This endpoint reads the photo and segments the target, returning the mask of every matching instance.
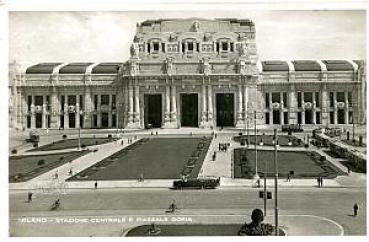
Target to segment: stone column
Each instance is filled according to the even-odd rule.
[[[312,92],[312,107],[313,105],[312,110],[312,123],[315,124],[316,124],[316,103],[315,92]]]
[[[51,100],[51,110],[49,110],[50,120],[50,128],[55,129],[59,128],[59,117],[60,119],[59,111],[60,113],[59,106],[60,106],[58,96],[58,92],[57,87],[53,87],[52,89]]]
[[[269,124],[273,124],[273,109],[274,111],[273,107],[272,103],[273,105],[272,98],[272,92],[270,92],[268,96],[269,100],[268,99],[269,105],[269,111],[268,109],[269,115]]]
[[[291,85],[290,88],[288,95],[289,99],[289,103],[288,107],[289,113],[289,123],[292,124],[297,124],[297,105],[296,94],[295,90],[294,85]]]
[[[98,94],[97,97],[98,97],[97,100],[97,111],[96,109],[97,113],[97,128],[101,128],[102,124],[102,120],[101,105],[101,94]]]
[[[283,92],[280,92],[280,124],[284,124],[284,105],[283,96]]]
[[[335,92],[333,92],[333,96],[334,108],[334,124],[337,124],[337,115],[338,117],[337,113],[338,115],[337,109],[338,111],[337,106],[337,93]]]
[[[171,121],[175,123],[177,123],[177,115],[176,98],[176,87],[172,82],[171,91],[171,98],[172,96],[171,105]]]
[[[47,127],[46,122],[47,120],[46,117],[47,119],[46,115],[47,117],[46,112],[46,96],[42,96],[43,100],[42,105],[42,129],[46,129]]]
[[[207,102],[208,106],[208,121],[211,127],[212,127],[214,123],[213,118],[213,109],[212,92],[212,86],[210,85],[208,85],[208,104]]]
[[[36,127],[36,110],[34,102],[35,102],[35,96],[33,95],[32,94],[31,110],[31,129],[35,129]]]
[[[167,83],[166,87],[164,88],[166,88],[165,95],[165,113],[164,122],[166,123],[170,123],[170,87],[168,83]]]
[[[93,105],[93,103],[91,97],[91,90],[89,86],[86,86],[85,88],[84,103],[84,107],[79,107],[82,108],[84,112],[84,117],[83,115],[84,120],[83,124],[83,128],[91,128],[92,126]]]
[[[243,124],[243,106],[242,89],[242,85],[240,83],[238,86],[238,109],[237,118],[236,127],[239,128],[243,128],[244,125]]]
[[[349,110],[348,97],[348,93],[346,90],[345,95],[345,124],[349,124]]]
[[[206,87],[203,83],[202,88],[202,121],[204,125],[207,121],[207,106],[206,99],[207,101],[206,94]]]
[[[69,110],[68,106],[69,108],[68,101],[68,95],[65,95],[64,111],[64,129],[68,129],[69,127]]]
[[[139,90],[139,86],[137,85],[135,85],[135,96],[134,94],[135,102],[135,123],[140,123],[140,107]]]
[[[328,117],[329,119],[328,108],[329,104],[328,106],[329,99],[327,91],[327,87],[325,83],[324,83],[321,90],[322,90],[321,99],[321,122],[324,126],[324,124],[328,125],[329,122]]]
[[[27,97],[23,91],[20,91],[21,101],[21,114],[20,112],[21,118],[21,127],[19,128],[26,129],[27,127],[27,117],[28,109],[26,97],[27,99]]]
[[[248,88],[246,84],[244,86],[243,104],[244,110],[244,122],[246,122],[246,120],[248,117]]]
[[[304,96],[304,92],[301,92],[301,102],[302,106],[301,119],[301,124],[305,124],[305,107]]]
[[[133,87],[134,86],[130,85],[128,87],[128,94],[129,98],[128,100],[129,104],[128,117],[128,123],[133,123],[134,120],[133,115]]]
[[[113,124],[112,123],[112,95],[109,95],[109,102],[108,117],[108,127],[111,128],[112,128]]]
[[[76,100],[75,115],[75,128],[79,128],[80,126],[80,112],[81,108],[79,100],[79,95],[76,95]]]

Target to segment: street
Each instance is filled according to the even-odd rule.
[[[140,215],[144,216],[151,215],[165,215],[165,211],[172,200],[175,200],[179,210],[176,215],[183,216],[189,215],[214,216],[246,215],[248,219],[252,209],[257,208],[263,209],[263,200],[258,197],[258,188],[223,188],[212,190],[185,190],[181,191],[158,188],[141,188],[139,189],[121,189],[73,190],[64,194],[37,194],[31,203],[26,202],[27,193],[19,192],[10,194],[10,201],[11,231],[17,231],[14,235],[22,235],[22,231],[29,235],[28,226],[34,227],[32,233],[37,234],[36,227],[31,224],[25,224],[17,223],[18,218],[22,216],[32,217],[37,216],[55,217],[86,216],[113,216]],[[345,235],[366,235],[366,203],[365,188],[286,188],[279,190],[279,212],[280,216],[293,215],[312,215],[322,217],[336,222],[342,226]],[[274,216],[273,200],[268,200],[267,222],[274,223]],[[57,211],[50,211],[51,204],[59,195],[61,199],[61,209]],[[359,204],[359,216],[353,217],[352,207],[355,202]]]

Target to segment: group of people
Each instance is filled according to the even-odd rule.
[[[317,179],[318,187],[323,187],[323,178],[322,177],[318,177]]]
[[[230,145],[230,143],[219,143],[219,151],[227,152],[228,149]]]

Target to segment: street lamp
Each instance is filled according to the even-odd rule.
[[[279,146],[278,142],[277,129],[274,129],[274,134],[273,138],[274,144],[274,164],[275,182],[275,235],[277,236],[279,235],[278,216],[278,165],[277,154],[277,150]]]
[[[78,146],[77,148],[80,152],[81,148],[81,122],[79,122],[78,129]],[[82,119],[84,114],[83,110],[80,110],[78,114],[78,115],[82,116]]]

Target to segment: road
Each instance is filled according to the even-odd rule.
[[[254,208],[263,208],[262,199],[258,198],[258,188],[223,188],[212,190],[185,190],[181,191],[158,188],[140,188],[138,189],[119,189],[73,190],[63,194],[36,194],[34,200],[30,203],[26,202],[27,194],[22,192],[11,193],[9,202],[11,234],[16,235],[24,235],[46,233],[48,226],[34,226],[17,222],[19,217],[26,216],[68,217],[73,216],[108,216],[113,217],[129,215],[165,215],[165,210],[174,198],[180,210],[177,215],[183,216],[188,215],[196,215],[206,217],[210,220],[212,215],[221,217],[243,215],[249,216]],[[303,215],[311,215],[323,217],[336,222],[342,226],[345,235],[366,235],[366,188],[284,188],[279,190],[279,212],[280,216]],[[57,196],[61,196],[62,208],[57,211],[49,211],[50,206]],[[273,223],[273,200],[268,200],[267,221]],[[358,217],[352,217],[352,206],[356,201],[360,208]],[[58,235],[64,236],[69,235],[58,226],[59,231]]]

